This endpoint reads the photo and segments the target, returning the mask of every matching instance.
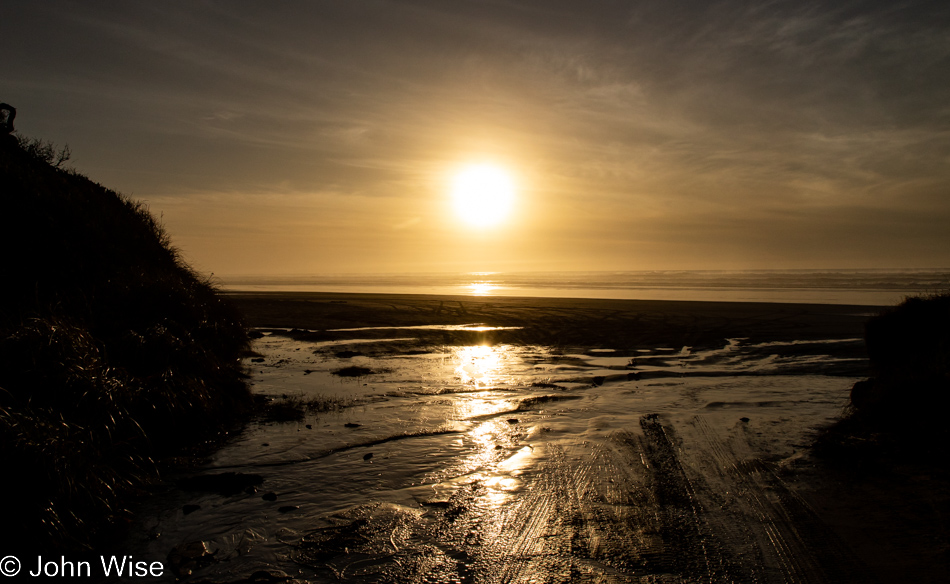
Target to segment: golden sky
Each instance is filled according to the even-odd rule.
[[[463,1],[81,2],[14,0],[0,8],[4,55],[0,99],[17,107],[19,132],[71,146],[74,167],[96,181],[149,204],[185,255],[200,270],[221,275],[449,271],[949,267],[950,259],[950,6],[934,2]],[[454,211],[450,194],[455,173],[476,162],[506,169],[516,192],[507,218],[495,226],[470,226]]]

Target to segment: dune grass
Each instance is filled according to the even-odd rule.
[[[90,547],[98,531],[127,515],[122,503],[156,474],[156,461],[210,435],[249,409],[251,401],[240,359],[250,341],[239,313],[208,282],[187,266],[146,207],[62,167],[62,159],[53,147],[37,148],[35,142],[20,139],[0,143],[0,185],[3,193],[0,232],[7,255],[0,304],[0,467],[6,471],[0,485],[0,499],[8,503],[7,527],[0,536],[8,549],[39,550]]]

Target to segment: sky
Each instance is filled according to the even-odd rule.
[[[71,166],[91,179],[149,205],[182,253],[199,271],[221,275],[503,271],[863,268],[950,268],[950,2],[497,0],[123,1],[5,0],[0,7],[0,100],[16,107],[18,132],[71,147]],[[515,191],[511,212],[496,226],[470,226],[452,209],[452,177],[470,164],[489,164],[506,172]]]

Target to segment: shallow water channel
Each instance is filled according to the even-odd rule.
[[[541,346],[494,345],[436,346],[422,344],[405,328],[387,339],[365,338],[355,329],[350,340],[303,342],[271,329],[254,343],[259,356],[250,362],[254,392],[280,401],[315,402],[337,406],[331,412],[306,411],[298,421],[257,420],[198,469],[149,503],[129,544],[135,556],[166,561],[168,581],[252,581],[371,582],[569,582],[714,581],[785,582],[842,581],[838,569],[863,572],[782,476],[801,461],[814,429],[840,414],[855,378],[840,374],[856,365],[853,358],[834,356],[841,343],[861,343],[857,339],[760,344],[733,339],[718,349],[697,352],[688,347],[659,347],[626,355],[603,349],[565,353]],[[190,478],[228,473],[252,479],[230,492],[188,487]]]

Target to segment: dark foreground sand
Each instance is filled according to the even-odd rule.
[[[318,568],[354,552],[333,547],[336,540],[372,541],[368,526],[393,523],[418,535],[395,542],[389,526],[374,560],[385,566],[368,581],[431,581],[438,573],[461,581],[722,582],[946,582],[950,557],[947,516],[950,511],[948,470],[917,461],[883,460],[855,465],[812,457],[806,444],[796,444],[797,455],[764,445],[754,420],[713,431],[715,410],[707,416],[635,413],[628,427],[606,431],[592,442],[534,441],[546,454],[516,501],[488,515],[479,510],[479,494],[461,488],[442,507],[430,505],[425,516],[398,519],[378,513],[348,516],[343,527],[317,529],[296,546],[296,562]],[[784,369],[782,375],[857,378],[868,374],[861,343],[865,321],[879,309],[866,306],[516,298],[491,298],[325,293],[231,293],[253,327],[284,329],[293,338],[315,343],[353,338],[355,328],[477,324],[516,329],[487,331],[415,329],[419,346],[503,343],[546,346],[565,353],[611,348],[617,356],[660,347],[716,350],[732,339],[765,346],[783,358],[795,358],[810,350],[832,351],[846,366],[818,369]],[[608,400],[612,392],[638,391],[632,382],[619,382],[615,388],[594,388]],[[573,391],[578,397],[564,407],[583,407],[595,389]],[[360,338],[382,338],[393,330],[358,330]],[[574,421],[584,414],[580,408],[566,417]],[[508,429],[502,415],[497,427]]]

